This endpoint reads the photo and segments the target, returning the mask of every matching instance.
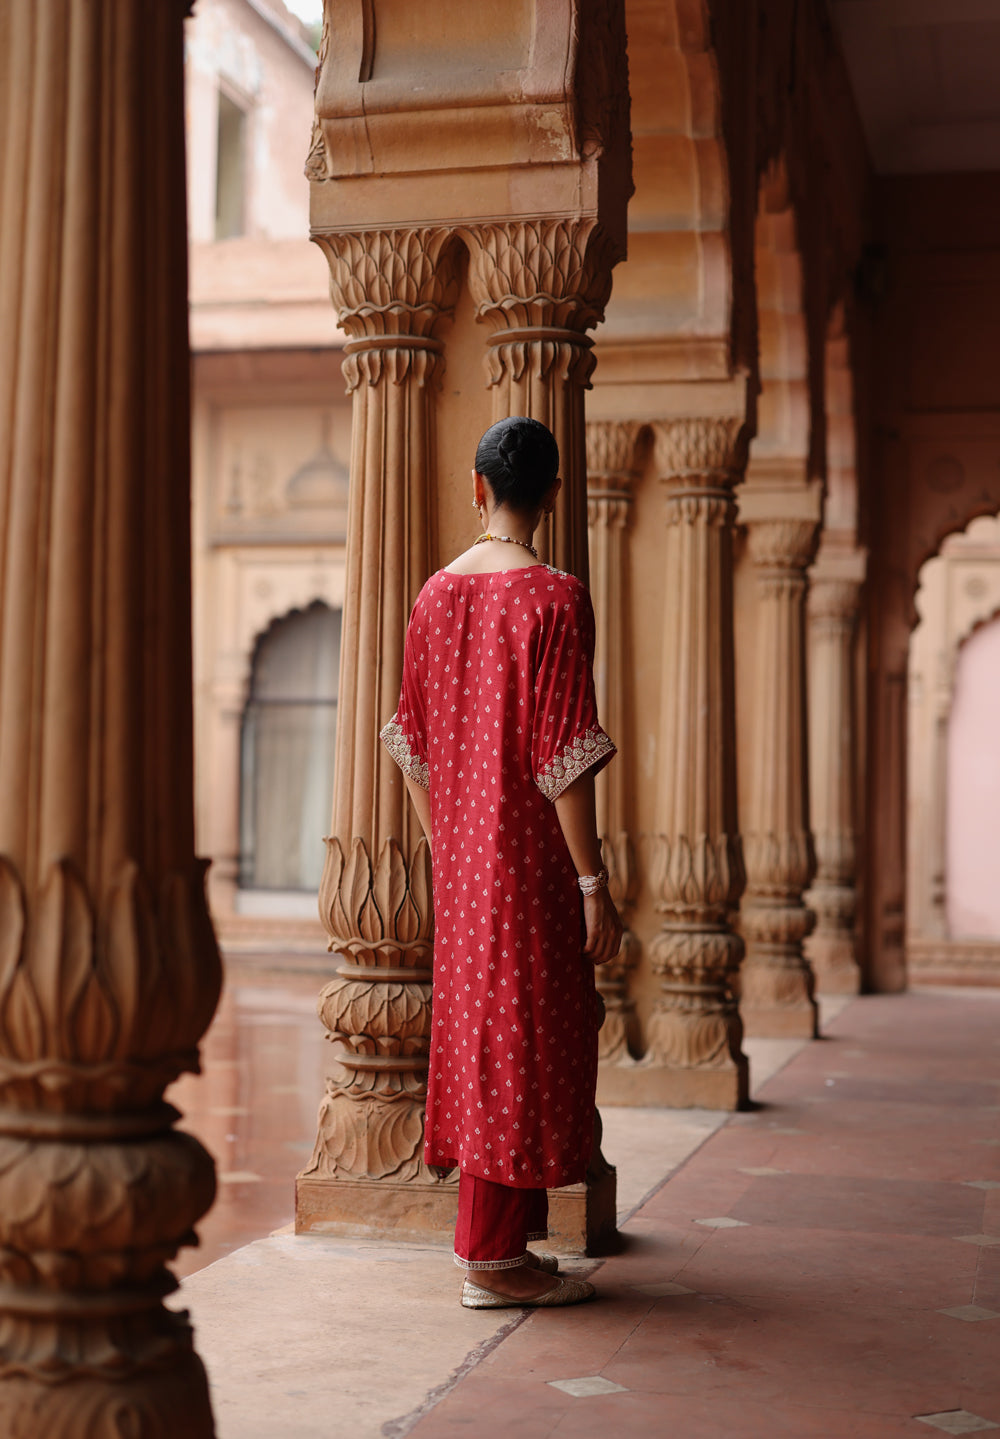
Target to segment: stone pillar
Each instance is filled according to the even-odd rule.
[[[855,818],[856,758],[854,676],[854,641],[865,560],[863,551],[852,551],[837,568],[824,562],[822,553],[812,572],[808,603],[809,667],[809,745],[811,817],[817,862],[815,880],[805,899],[816,916],[815,930],[805,940],[805,952],[813,969],[819,993],[859,993],[860,981],[855,932],[857,847]]]
[[[213,1201],[214,1164],[198,1142],[173,1128],[179,1116],[162,1092],[181,1072],[198,1070],[198,1044],[218,1000],[221,968],[204,898],[204,866],[194,859],[183,63],[182,0],[43,0],[4,7],[0,25],[0,888],[0,1432],[15,1439],[165,1435],[166,1429],[200,1439],[214,1434],[206,1381],[186,1317],[162,1306],[176,1283],[166,1266]]]
[[[453,237],[469,251],[468,284],[478,317],[493,333],[488,355],[494,414],[525,413],[550,423],[560,445],[565,487],[544,556],[587,579],[584,396],[593,362],[586,330],[601,317],[614,261],[624,255],[631,178],[624,6],[547,0],[512,11],[489,0],[466,0],[461,27],[444,27],[435,54],[436,84],[428,88],[425,53],[393,42],[387,25],[356,22],[345,5],[327,0],[316,92],[316,125],[307,162],[313,233],[330,257],[334,296],[350,338],[348,380],[354,391],[355,429],[333,827],[321,901],[339,974],[320,1001],[339,1061],[322,1107],[315,1158],[298,1183],[298,1227],[443,1235],[453,1218],[455,1186],[424,1170],[421,1159],[431,950],[430,865],[394,763],[380,751],[377,732],[397,704],[404,634],[411,601],[434,564],[428,485],[432,466],[430,385],[439,364],[439,325],[456,301]],[[468,454],[442,465],[441,489],[466,495]],[[572,1195],[564,1233],[579,1220],[592,1231],[589,1190],[585,1207]],[[454,330],[461,351],[474,331],[462,306]],[[470,381],[463,373],[455,387],[466,394]]]
[[[674,419],[654,425],[657,465],[665,485],[667,521],[663,557],[665,579],[660,754],[658,789],[659,831],[654,842],[657,909],[664,918],[651,950],[653,964],[662,981],[662,992],[649,1025],[649,1050],[643,1068],[643,1103],[735,1109],[747,1103],[748,1064],[741,1050],[742,1028],[732,988],[743,946],[730,921],[745,885],[736,796],[732,564],[734,488],[747,462],[742,417]]]
[[[207,696],[207,713],[201,741],[205,749],[199,753],[199,763],[211,766],[212,784],[205,810],[199,815],[200,841],[212,857],[212,867],[209,876],[209,894],[213,913],[225,939],[224,919],[236,914],[241,846],[240,828],[241,746],[242,724],[248,689],[248,676],[221,679],[211,684]]]
[[[872,758],[872,770],[878,769],[877,807],[869,831],[872,848],[870,853],[872,934],[871,983],[878,992],[892,993],[906,989],[905,926],[906,840],[905,827],[907,707],[906,652],[901,650],[886,657],[886,665],[875,677],[874,715],[875,749]]]
[[[927,908],[927,936],[937,939],[946,939],[948,935],[947,906],[947,810],[948,732],[952,696],[948,690],[943,695],[937,694],[932,726],[930,753],[931,799],[926,838],[928,847],[929,869],[929,888]]]
[[[336,976],[320,994],[319,1011],[334,1047],[333,1068],[321,1106],[314,1156],[297,1181],[296,1228],[348,1233],[384,1231],[414,1235],[448,1227],[456,1187],[425,1167],[422,1152],[430,1014],[433,917],[430,855],[406,794],[400,771],[379,741],[379,729],[398,703],[406,622],[416,595],[432,568],[429,530],[430,484],[434,469],[433,390],[443,362],[439,329],[454,307],[458,283],[451,235],[441,228],[315,235],[328,260],[339,323],[349,336],[343,369],[354,404],[346,577],[332,825],[319,907],[337,963]]]
[[[628,744],[626,733],[634,704],[627,688],[628,586],[627,531],[641,426],[633,422],[595,421],[586,426],[588,512],[591,583],[596,619],[595,680],[599,714],[606,729],[622,748]],[[596,969],[597,987],[605,1002],[606,1014],[600,1037],[600,1058],[603,1068],[634,1064],[628,1045],[629,1000],[628,977],[638,960],[639,942],[629,926],[629,913],[637,895],[638,875],[629,824],[630,816],[624,764],[610,764],[596,778],[597,816],[605,861],[610,872],[609,887],[626,927],[617,959]]]
[[[815,868],[808,800],[805,640],[806,569],[813,555],[821,502],[818,488],[778,494],[748,484],[740,496],[740,520],[747,525],[758,599],[753,709],[751,799],[743,830],[747,883],[739,918],[747,950],[740,977],[741,1017],[747,1034],[780,1037],[816,1037],[817,1014],[812,974],[802,946],[815,918],[802,900]],[[800,500],[816,511],[810,515],[794,514]]]
[[[517,413],[538,419],[552,430],[559,446],[563,489],[538,547],[543,560],[588,581],[588,551],[584,398],[595,363],[587,330],[601,321],[611,288],[612,268],[621,252],[595,220],[588,218],[525,220],[471,227],[462,232],[470,251],[470,285],[479,318],[490,326],[487,360],[495,420]]]

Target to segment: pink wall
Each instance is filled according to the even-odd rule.
[[[954,938],[1000,937],[1000,619],[996,619],[973,634],[959,652],[948,738],[947,864],[947,907],[949,931]]]

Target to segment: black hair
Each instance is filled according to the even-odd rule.
[[[532,510],[539,506],[558,476],[559,464],[558,446],[550,430],[537,420],[521,416],[512,416],[496,422],[482,436],[476,451],[475,468],[488,482],[495,504],[516,511]]]

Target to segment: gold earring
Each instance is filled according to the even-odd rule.
[[[478,514],[480,512],[481,508],[480,504],[477,501],[473,500],[473,507]]]

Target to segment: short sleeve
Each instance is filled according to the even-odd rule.
[[[405,639],[402,683],[399,704],[395,714],[381,730],[380,739],[405,775],[423,788],[430,790],[424,695],[416,662],[414,621],[412,616]]]
[[[552,802],[587,770],[601,770],[617,752],[614,745],[598,722],[593,674],[594,620],[590,596],[582,585],[574,586],[547,619],[540,636],[535,683],[535,706],[532,741],[532,766],[536,784],[544,796]]]

